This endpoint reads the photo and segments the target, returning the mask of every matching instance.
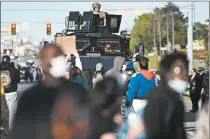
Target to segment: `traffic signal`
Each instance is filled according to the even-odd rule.
[[[51,23],[48,23],[47,26],[47,35],[51,35],[51,27],[52,29]]]
[[[16,24],[12,23],[14,24],[11,24],[11,33],[12,35],[16,35]]]

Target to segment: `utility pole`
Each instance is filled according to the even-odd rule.
[[[169,44],[169,28],[168,17],[168,13],[167,15],[167,44]]]
[[[188,16],[188,49],[187,53],[188,51],[189,66],[189,74],[193,67],[193,23],[192,19],[193,7],[193,2],[189,1]]]
[[[155,50],[157,55],[158,55],[156,45],[156,23],[155,25],[156,19],[154,19],[153,22],[153,28],[154,42],[154,50]]]
[[[174,10],[172,13],[172,50],[174,50],[174,44],[175,46],[174,42],[175,44],[174,31]]]
[[[169,40],[169,25],[168,16],[170,15],[166,14],[167,18],[167,53],[171,52],[170,51]]]
[[[158,48],[159,52],[159,56],[161,56],[161,18],[159,14],[158,16],[158,25],[159,39],[159,50]]]

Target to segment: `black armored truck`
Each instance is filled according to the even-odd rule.
[[[105,70],[107,70],[113,67],[114,58],[117,56],[121,56],[125,57],[128,61],[131,57],[129,46],[130,36],[127,31],[121,31],[119,35],[119,33],[122,15],[117,15],[109,14],[105,12],[100,12],[96,14],[92,11],[85,12],[81,15],[79,11],[70,11],[68,15],[65,20],[65,25],[66,29],[65,29],[60,33],[56,33],[54,37],[55,37],[55,42],[59,44],[63,49],[66,54],[70,53],[66,51],[71,51],[69,43],[63,43],[70,38],[68,42],[75,41],[75,46],[80,56],[84,71],[89,72],[86,78],[88,75],[92,78],[91,76],[94,70],[97,63],[103,63]]]

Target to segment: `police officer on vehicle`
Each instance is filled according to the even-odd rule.
[[[99,25],[106,26],[106,13],[102,11],[100,11],[101,7],[101,4],[97,2],[95,2],[95,4],[94,2],[92,6],[93,10],[93,14],[98,14],[100,17],[99,21]]]
[[[97,2],[95,2],[95,4],[94,2],[92,6],[94,14],[99,14],[101,6],[101,4]]]

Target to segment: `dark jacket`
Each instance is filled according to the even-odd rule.
[[[1,126],[5,127],[3,128],[8,128],[8,124],[9,124],[8,120],[9,114],[8,108],[5,97],[4,92],[4,90],[2,86],[1,87]]]
[[[169,88],[167,84],[165,84],[154,88],[150,91],[147,97],[148,101],[148,103],[144,111],[144,118],[145,122],[146,136],[147,139],[186,139],[186,135],[184,129],[184,105],[181,99],[180,100],[180,95],[174,91],[170,88]]]
[[[202,77],[198,74],[197,73],[193,79],[192,80],[192,75],[189,76],[189,83],[190,87],[189,85],[189,91],[190,93],[197,92],[201,93],[202,85]]]
[[[17,91],[18,87],[17,83],[21,82],[20,81],[20,74],[19,70],[14,67],[14,63],[9,63],[7,64],[1,63],[1,81],[4,88],[5,93],[8,93]]]
[[[16,115],[14,119],[14,125],[13,130],[10,135],[9,139],[57,139],[63,137],[55,137],[56,135],[60,136],[64,135],[68,135],[71,133],[76,136],[77,132],[74,132],[72,127],[76,121],[87,122],[88,120],[88,114],[86,113],[87,109],[87,95],[86,91],[80,84],[72,82],[71,82],[64,79],[60,80],[58,85],[51,86],[45,81],[38,83],[34,86],[22,94],[19,101]],[[66,128],[58,128],[57,130],[53,130],[57,125]],[[82,135],[85,133],[78,132],[78,134]],[[66,99],[62,98],[68,98]]]
[[[207,72],[204,77],[203,82],[203,87],[205,92],[208,93],[209,91],[209,72]]]

